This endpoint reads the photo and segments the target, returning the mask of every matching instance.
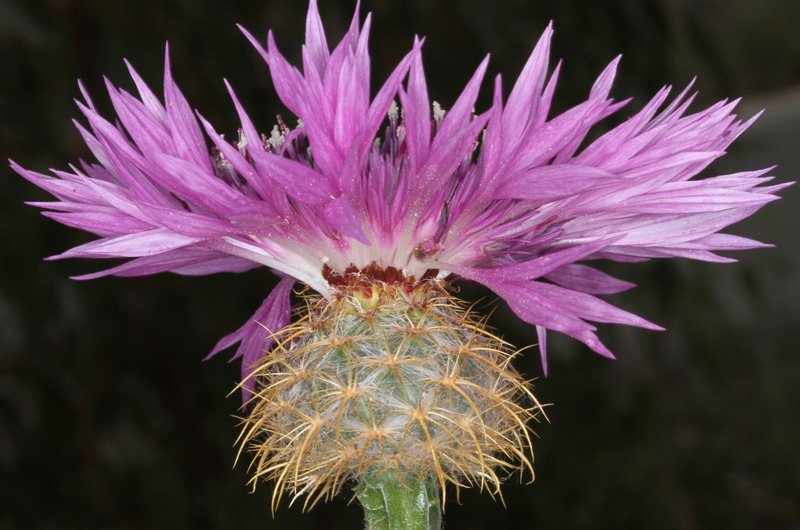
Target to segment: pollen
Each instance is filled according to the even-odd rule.
[[[378,275],[355,270],[348,273],[360,277],[338,282],[339,289],[331,300],[306,291],[293,323],[275,336],[276,346],[253,370],[256,392],[248,404],[239,441],[241,451],[251,455],[252,488],[264,479],[274,481],[273,511],[285,495],[293,502],[305,495],[304,510],[339,493],[345,485],[366,475],[401,472],[405,477],[435,478],[443,497],[447,488],[454,489],[457,499],[462,488],[476,487],[502,499],[500,485],[510,475],[533,476],[530,424],[541,415],[541,406],[531,392],[528,383],[509,363],[515,352],[485,326],[464,303],[452,296],[441,282],[430,278],[414,282],[391,273]]]

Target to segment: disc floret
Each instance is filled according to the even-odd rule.
[[[541,410],[523,377],[509,364],[514,355],[509,345],[492,334],[464,303],[449,294],[441,280],[407,278],[397,270],[382,269],[374,264],[360,270],[353,267],[342,273],[327,272],[331,285],[338,288],[330,299],[306,292],[293,324],[276,333],[276,346],[253,370],[256,392],[248,404],[249,412],[240,439],[242,447],[252,451],[253,487],[260,478],[275,480],[273,510],[286,492],[294,499],[306,494],[306,507],[336,495],[349,480],[384,474],[421,480],[431,476],[442,494],[448,483],[458,495],[462,487],[476,486],[498,496],[503,479],[514,472],[532,471],[532,452],[529,423]]]

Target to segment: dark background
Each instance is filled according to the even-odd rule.
[[[269,484],[248,495],[244,465],[232,468],[238,398],[224,398],[236,382],[239,368],[220,357],[204,364],[199,361],[219,338],[245,322],[273,282],[266,270],[201,278],[170,276],[73,282],[67,277],[109,265],[84,261],[45,262],[41,259],[88,240],[89,236],[40,217],[24,200],[45,200],[46,195],[8,170],[0,170],[0,529],[136,529],[361,528],[361,511],[344,496],[303,516],[298,508],[282,508],[273,520],[268,509]],[[784,199],[737,226],[733,232],[775,243],[778,248],[741,253],[739,264],[720,265],[680,261],[606,267],[611,272],[638,283],[641,287],[611,300],[668,328],[665,334],[605,326],[600,335],[619,356],[617,363],[602,359],[571,340],[551,339],[551,376],[536,383],[540,400],[550,403],[550,423],[538,427],[535,483],[505,487],[507,508],[475,492],[447,505],[448,529],[540,528],[545,529],[800,529],[800,358],[797,343],[800,255],[797,233],[798,190],[788,189]],[[800,168],[800,2],[793,0],[531,1],[440,0],[366,1],[365,8],[374,12],[373,79],[380,80],[409,47],[414,33],[426,34],[425,63],[432,97],[448,107],[485,52],[492,52],[492,73],[503,72],[508,88],[549,18],[555,21],[554,57],[566,59],[555,103],[560,109],[580,101],[603,66],[618,53],[625,54],[614,96],[637,98],[619,117],[633,113],[663,82],[682,86],[698,73],[699,108],[724,97],[746,96],[740,111],[745,118],[765,106],[767,113],[709,173],[779,166],[774,172],[782,181],[796,179]],[[178,0],[150,2],[88,0],[0,0],[0,152],[35,170],[57,167],[90,155],[69,121],[79,113],[70,100],[78,95],[75,79],[82,78],[102,109],[110,110],[101,75],[131,90],[121,58],[128,57],[157,92],[160,85],[164,42],[170,40],[175,77],[190,101],[221,130],[233,133],[238,125],[220,78],[229,78],[260,127],[267,132],[280,108],[261,60],[233,25],[240,21],[261,37],[272,26],[285,54],[298,58],[306,2]],[[348,24],[354,2],[320,0],[330,42],[339,38]],[[520,347],[536,340],[532,329],[519,324],[500,303],[493,320]],[[527,355],[518,366],[533,378],[541,373],[536,354]],[[464,289],[467,297],[487,295],[476,289]]]

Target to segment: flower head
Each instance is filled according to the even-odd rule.
[[[675,257],[721,262],[733,261],[715,252],[766,246],[756,241],[719,232],[769,203],[786,184],[768,185],[767,169],[696,179],[758,116],[742,121],[733,112],[737,102],[722,101],[700,111],[688,111],[694,97],[690,85],[672,99],[667,86],[624,122],[589,142],[587,135],[598,123],[628,105],[609,98],[619,59],[614,59],[599,75],[586,100],[558,115],[550,110],[561,64],[549,67],[552,26],[547,27],[505,99],[500,75],[494,78],[492,106],[476,113],[475,104],[489,64],[483,60],[453,104],[445,110],[428,96],[419,38],[374,95],[370,93],[369,14],[362,24],[357,10],[347,33],[331,51],[314,0],[310,0],[301,68],[291,65],[280,52],[270,32],[265,45],[243,29],[268,66],[279,99],[298,119],[294,127],[281,117],[269,135],[262,135],[228,85],[242,127],[232,143],[192,110],[172,78],[167,55],[163,99],[156,96],[129,65],[139,97],[106,83],[119,123],[101,117],[86,92],[79,106],[89,126],[76,125],[96,159],[48,176],[11,164],[22,176],[54,195],[57,201],[33,203],[55,220],[96,234],[100,238],[53,257],[132,258],[124,264],[78,278],[145,275],[169,271],[193,276],[267,266],[282,278],[249,322],[217,344],[211,355],[238,343],[247,396],[261,376],[270,388],[275,363],[296,367],[306,361],[296,352],[261,360],[291,319],[290,294],[295,281],[303,283],[327,299],[357,300],[375,285],[402,285],[411,298],[420,284],[454,275],[485,285],[505,300],[520,319],[535,325],[546,370],[546,331],[553,330],[575,337],[603,356],[613,357],[596,335],[594,322],[623,324],[652,329],[660,327],[597,298],[633,287],[582,262],[602,258],[623,262]],[[294,491],[319,487],[313,465],[304,476],[296,465]],[[265,455],[298,449],[269,445]],[[449,358],[441,361],[436,377],[446,377]],[[313,333],[294,347],[309,351]],[[286,399],[294,390],[285,395],[268,394],[272,404]],[[267,418],[283,413],[262,403]],[[325,377],[343,373],[335,361]],[[504,385],[517,389],[515,375]],[[391,389],[387,403],[399,401]],[[248,377],[256,365],[260,375]]]

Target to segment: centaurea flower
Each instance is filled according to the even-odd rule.
[[[448,292],[448,280],[454,276],[481,283],[503,298],[521,319],[535,326],[545,373],[547,330],[568,334],[607,358],[614,356],[597,337],[594,322],[624,324],[650,329],[662,328],[597,298],[634,287],[583,262],[602,258],[625,262],[674,257],[728,263],[717,251],[762,247],[763,243],[719,231],[764,207],[787,184],[769,185],[768,169],[695,179],[758,117],[743,121],[732,113],[738,101],[724,101],[690,114],[691,84],[670,100],[667,86],[624,122],[587,143],[589,130],[628,103],[609,98],[619,58],[613,60],[595,81],[585,101],[555,116],[550,109],[561,64],[549,68],[552,25],[546,28],[506,99],[499,74],[494,80],[492,106],[479,114],[473,109],[489,63],[484,59],[450,109],[430,100],[421,57],[422,39],[417,39],[375,95],[370,95],[369,14],[361,24],[358,9],[346,34],[331,51],[314,0],[310,1],[300,70],[284,59],[270,32],[265,46],[243,29],[268,66],[278,97],[299,121],[293,128],[281,117],[269,136],[261,134],[226,81],[242,126],[233,143],[191,108],[172,78],[167,54],[162,102],[128,64],[139,97],[106,83],[119,123],[101,117],[85,89],[79,106],[90,127],[75,123],[96,159],[47,176],[10,163],[14,170],[59,200],[32,203],[57,221],[99,235],[99,239],[52,257],[132,258],[110,269],[77,277],[138,276],[166,272],[201,275],[266,266],[282,278],[248,322],[215,346],[209,356],[235,345],[242,364],[242,389],[250,412],[241,438],[255,448],[256,478],[263,475],[277,480],[275,503],[285,490],[315,501],[336,494],[350,478],[363,479],[359,495],[368,506],[374,476],[415,482],[434,499],[438,488],[475,485],[498,494],[504,472],[530,466],[528,420],[536,416],[539,406],[509,362],[509,348]],[[292,323],[291,292],[298,281],[309,288]]]

